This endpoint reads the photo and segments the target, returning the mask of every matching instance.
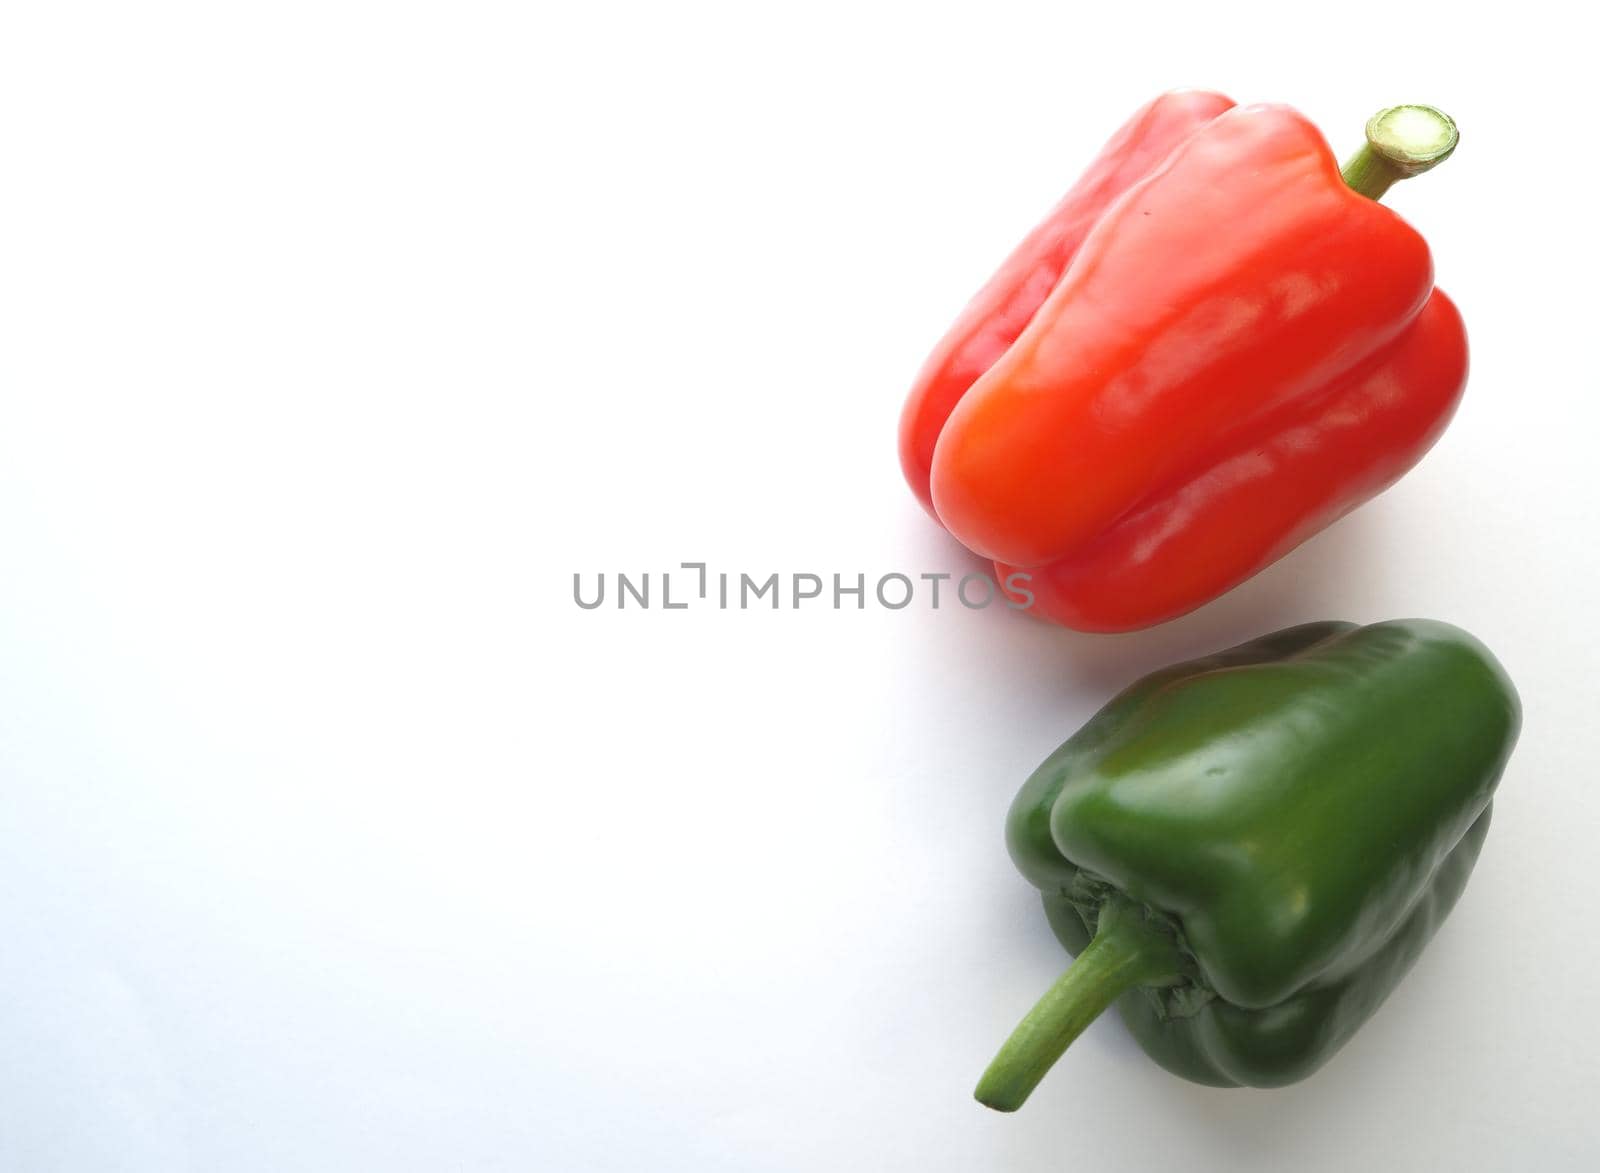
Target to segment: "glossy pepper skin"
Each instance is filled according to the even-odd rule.
[[[1467,346],[1460,314],[1434,286],[1430,253],[1422,237],[1389,209],[1348,187],[1322,135],[1301,115],[1283,106],[1231,107],[1217,95],[1169,95],[1136,116],[1095,164],[1088,187],[1068,196],[1070,231],[1052,218],[1039,230],[1054,247],[1026,242],[936,350],[914,388],[901,420],[901,462],[913,489],[958,541],[997,564],[997,578],[1028,572],[1035,614],[1084,631],[1127,631],[1175,618],[1237,585],[1400,477],[1425,454],[1452,416],[1466,382]]]
[[[1120,128],[1070,191],[1014,251],[966,307],[926,361],[912,389],[901,418],[900,455],[905,477],[925,509],[936,518],[930,485],[935,446],[952,410],[974,383],[998,361],[1015,342],[1054,289],[1085,238],[1112,202],[1162,164],[1180,143],[1235,103],[1218,93],[1184,89],[1162,95],[1139,110]]]
[[[1362,627],[1340,622],[1307,623],[1149,676],[1125,690],[1040,766],[1017,796],[1008,820],[1008,846],[1022,874],[1042,891],[1049,922],[1068,951],[1083,955],[1109,907],[1141,920],[1155,951],[1172,950],[1152,980],[1125,986],[1115,1004],[1142,1047],[1163,1067],[1202,1084],[1270,1087],[1300,1080],[1325,1062],[1379,1006],[1412,964],[1462,891],[1488,829],[1492,796],[1517,736],[1521,712],[1514,688],[1494,657],[1467,633],[1443,623],[1410,619]],[[1004,1070],[986,1084],[998,1107],[1021,1103]]]

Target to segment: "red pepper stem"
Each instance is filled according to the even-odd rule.
[[[1018,1109],[1066,1049],[1118,996],[1140,985],[1170,985],[1181,977],[1181,960],[1175,939],[1148,919],[1142,909],[1126,900],[1114,899],[1101,908],[1095,937],[1025,1017],[999,1051],[978,1083],[974,1097],[987,1106],[1006,1113]]]
[[[1343,165],[1342,176],[1346,184],[1357,192],[1378,201],[1395,182],[1426,172],[1453,153],[1460,138],[1454,120],[1434,107],[1421,105],[1399,105],[1382,110],[1366,123],[1366,143]]]

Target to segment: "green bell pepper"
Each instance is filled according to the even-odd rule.
[[[1017,796],[1008,818],[1008,847],[1022,874],[1042,891],[1048,922],[1076,960],[1006,1042],[977,1087],[978,1100],[1001,1111],[1017,1109],[1076,1036],[1113,1002],[1148,1055],[1181,1077],[1216,1086],[1279,1086],[1309,1075],[1351,1037],[1405,974],[1460,894],[1488,829],[1491,798],[1517,736],[1521,714],[1515,689],[1493,656],[1467,633],[1443,623],[1405,619],[1364,627],[1332,621],[1299,626],[1148,676],[1121,693],[1039,767]]]

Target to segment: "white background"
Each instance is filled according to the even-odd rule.
[[[1591,41],[1545,6],[1489,18],[1417,4],[1085,5],[75,4],[11,5],[0,45],[0,957],[0,1167],[8,1171],[550,1170],[555,1171],[1578,1169],[1595,1165],[1596,909],[1596,412]],[[959,306],[1132,109],[1180,83],[1299,106],[1347,153],[1371,111],[1402,100],[1442,105],[1464,129],[1457,157],[1387,200],[1423,230],[1470,327],[1475,362],[1465,405],[1444,440],[1403,484],[1225,599],[1179,622],[1129,637],[1081,637],[996,610],[579,611],[572,573],[663,572],[688,559],[737,574],[959,572],[973,565],[917,509],[895,465],[894,424],[908,380]],[[1459,622],[1495,648],[1522,689],[1527,718],[1482,860],[1459,908],[1379,1016],[1310,1082],[1275,1092],[1205,1090],[1155,1068],[1111,1018],[1093,1027],[1016,1117],[988,1113],[968,1097],[994,1047],[1065,962],[1000,841],[1008,799],[1034,765],[1116,689],[1151,667],[1306,619],[1423,615]]]

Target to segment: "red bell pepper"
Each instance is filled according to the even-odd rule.
[[[1455,306],[1433,286],[1430,254],[1420,234],[1376,200],[1393,181],[1432,167],[1456,145],[1453,123],[1427,107],[1394,107],[1368,123],[1368,143],[1342,172],[1319,132],[1299,114],[1282,106],[1235,107],[1220,95],[1186,92],[1162,96],[1134,116],[1046,221],[1030,235],[964,313],[924,366],[901,419],[901,459],[912,488],[941,523],[969,549],[996,562],[998,580],[1025,570],[1037,614],[1081,630],[1124,631],[1172,619],[1229,590],[1394,481],[1419,460],[1445,427],[1465,386],[1466,336]]]

